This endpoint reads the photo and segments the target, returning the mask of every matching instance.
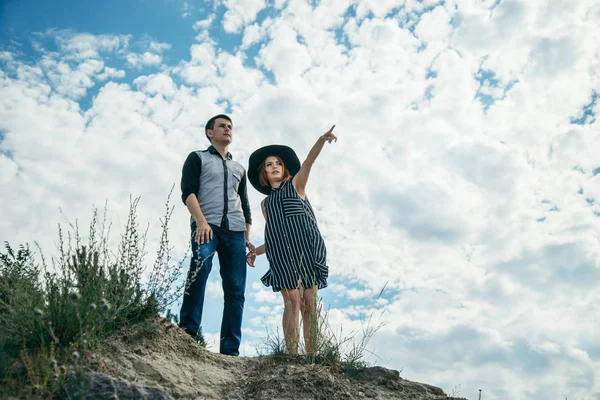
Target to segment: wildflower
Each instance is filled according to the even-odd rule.
[[[104,298],[103,297],[100,301],[100,305],[102,308],[102,309],[106,311],[110,309],[110,303]]]
[[[57,365],[57,361],[54,359],[53,358],[50,362],[50,367],[54,369],[55,369]]]
[[[81,295],[78,292],[72,291],[69,294],[69,296],[73,302],[77,302],[81,299]]]
[[[74,351],[71,354],[71,359],[74,363],[75,362],[80,358],[79,352],[75,351],[77,350],[72,350]]]
[[[43,315],[43,311],[39,308],[35,308],[34,310],[34,314],[38,317],[44,316]]]
[[[90,303],[89,307],[91,311],[97,310],[96,309],[97,307],[95,303]]]
[[[62,365],[59,368],[60,373],[64,375],[67,371],[66,367]]]

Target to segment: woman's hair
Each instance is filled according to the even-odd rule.
[[[262,186],[265,186],[270,187],[270,184],[267,175],[265,167],[265,164],[266,158],[260,164],[258,168],[259,174],[259,181]],[[287,181],[291,179],[292,178],[282,159],[278,156],[276,155],[272,155],[275,157],[281,162],[283,169],[283,181]]]

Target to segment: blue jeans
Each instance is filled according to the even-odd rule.
[[[213,234],[213,239],[200,245],[195,242],[196,224],[194,221],[191,228],[192,257],[189,270],[181,309],[179,326],[190,332],[197,332],[201,324],[206,285],[212,266],[212,262],[215,252],[218,254],[224,299],[224,308],[221,327],[220,342],[220,353],[237,356],[241,339],[241,327],[245,297],[246,273],[246,258],[245,233],[232,231],[210,224]]]

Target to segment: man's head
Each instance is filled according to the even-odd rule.
[[[232,121],[230,117],[224,114],[219,114],[209,119],[205,126],[205,132],[206,136],[212,144],[214,139],[214,141],[220,144],[230,144],[232,140]]]

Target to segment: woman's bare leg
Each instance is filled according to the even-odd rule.
[[[288,353],[292,355],[298,355],[299,329],[300,298],[299,289],[284,289],[281,291],[284,301],[284,309],[282,322],[283,326],[283,331]]]
[[[317,287],[316,285],[311,288],[303,290],[302,306],[303,328],[304,339],[307,355],[312,356],[316,355],[318,348],[318,317],[316,308],[317,302]]]

